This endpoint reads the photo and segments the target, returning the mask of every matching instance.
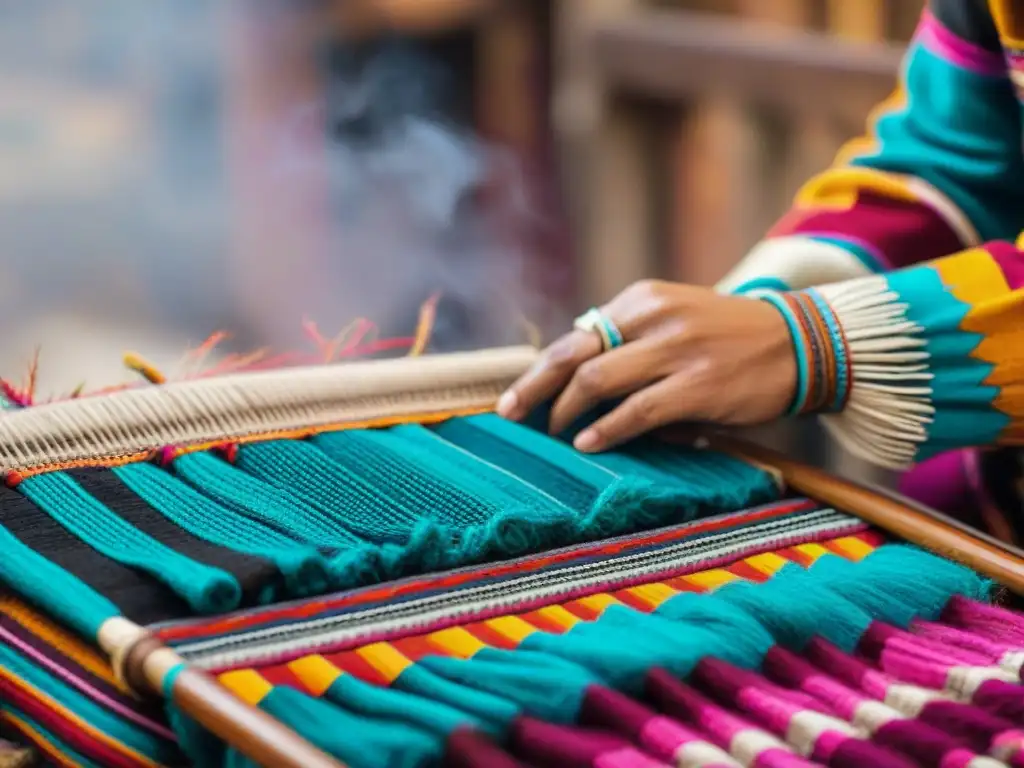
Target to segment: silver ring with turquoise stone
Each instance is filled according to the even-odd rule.
[[[592,308],[574,320],[574,328],[585,332],[597,334],[601,340],[604,352],[620,347],[624,342],[623,335],[614,322],[606,316],[597,308]]]

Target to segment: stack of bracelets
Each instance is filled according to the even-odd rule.
[[[768,302],[777,308],[786,320],[795,349],[798,368],[797,393],[788,411],[789,415],[812,413],[838,413],[845,408],[851,390],[852,374],[847,340],[834,312],[822,295],[814,288],[802,291],[784,292],[765,290],[751,291],[748,295]]]

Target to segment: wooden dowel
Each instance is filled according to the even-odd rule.
[[[700,442],[710,448],[759,465],[774,473],[792,490],[854,515],[898,537],[951,560],[958,562],[1001,584],[1019,595],[1024,595],[1024,552],[968,527],[937,512],[891,493],[876,489],[835,476],[816,468],[788,458],[770,449],[717,433],[702,435]],[[665,437],[674,442],[684,441],[680,436],[669,434]],[[684,442],[694,443],[692,436]]]
[[[294,731],[270,715],[237,696],[205,672],[184,662],[179,655],[151,635],[143,635],[124,653],[122,675],[132,690],[161,697],[170,696],[181,711],[218,738],[260,765],[275,768],[345,768],[344,764],[314,746]]]

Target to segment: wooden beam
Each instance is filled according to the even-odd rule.
[[[886,0],[858,0],[854,3],[849,0],[828,0],[828,28],[829,32],[845,40],[864,42],[876,42],[884,39],[886,35]]]
[[[602,26],[594,35],[595,58],[610,85],[628,94],[679,103],[707,93],[728,93],[747,102],[794,111],[815,110],[856,125],[870,109],[891,90],[903,53],[900,46],[884,43],[868,44],[846,43],[812,33],[685,12],[651,10],[624,15]]]
[[[564,161],[565,188],[575,193],[570,203],[579,260],[579,304],[604,302],[632,282],[652,274],[655,255],[655,194],[650,173],[652,152],[650,126],[643,113],[610,91],[602,75],[598,52],[592,44],[594,32],[602,26],[636,13],[641,6],[640,0],[557,0],[554,37],[557,45],[554,123]]]

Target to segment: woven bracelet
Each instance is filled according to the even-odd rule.
[[[787,415],[840,411],[845,405],[849,395],[851,379],[848,348],[841,326],[832,309],[819,293],[812,290],[795,292],[756,291],[748,295],[768,302],[778,309],[787,324],[793,344],[797,366],[797,385],[795,398],[787,411]]]

